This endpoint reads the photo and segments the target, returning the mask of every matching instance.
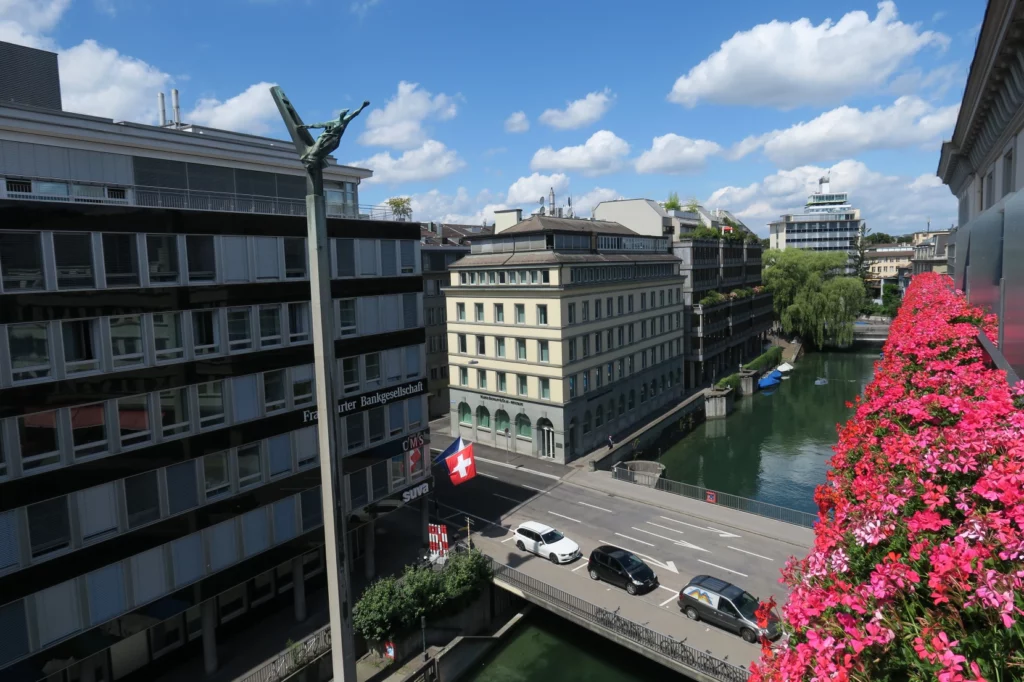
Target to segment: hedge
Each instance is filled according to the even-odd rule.
[[[766,371],[767,369],[776,367],[781,363],[782,357],[782,348],[778,346],[772,346],[769,350],[743,366],[743,369],[761,372]]]
[[[724,390],[728,388],[731,388],[738,392],[740,387],[740,377],[738,373],[734,373],[721,379],[715,385],[715,389]]]

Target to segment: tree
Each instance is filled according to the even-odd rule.
[[[387,199],[385,203],[389,206],[395,218],[402,221],[410,219],[412,215],[411,201],[411,197],[392,197]]]
[[[818,347],[828,344],[846,345],[853,340],[853,323],[860,313],[865,298],[865,287],[861,279],[844,275],[848,258],[844,252],[818,252],[796,249],[782,251],[769,250],[764,257],[764,283],[772,291],[775,313],[786,333],[797,333]]]
[[[902,302],[902,296],[898,286],[894,284],[885,284],[883,288],[882,301],[883,314],[888,317],[895,318]]]
[[[865,241],[868,245],[891,244],[896,243],[897,239],[889,234],[882,232],[865,235]]]
[[[765,237],[767,238],[763,238],[759,239],[762,249],[766,250],[771,248],[770,247],[770,238]]]
[[[690,198],[685,205],[685,211],[693,213],[697,213],[701,207],[700,202],[695,198]]]
[[[670,192],[664,206],[665,210],[681,210],[681,205],[678,194],[677,192]]]
[[[863,281],[867,279],[869,274],[869,265],[867,261],[866,254],[870,229],[865,227],[862,231],[855,246],[855,253],[848,258],[855,275]]]

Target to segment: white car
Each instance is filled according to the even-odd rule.
[[[571,562],[581,556],[580,548],[575,542],[567,538],[558,531],[548,526],[537,522],[527,521],[519,525],[515,532],[516,546],[522,551],[528,551],[548,559],[553,563],[559,564]]]

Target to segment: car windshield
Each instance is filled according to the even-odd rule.
[[[624,568],[628,571],[632,571],[645,565],[644,562],[635,555],[631,553],[625,553],[619,557],[619,558]]]
[[[755,618],[755,613],[760,601],[748,593],[743,592],[739,597],[733,600],[735,605],[743,616],[752,622]]]
[[[562,534],[556,530],[551,530],[541,536],[543,542],[548,545],[557,543],[565,537]]]

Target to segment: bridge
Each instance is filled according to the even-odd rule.
[[[868,344],[883,344],[888,337],[890,320],[886,318],[876,318],[860,318],[855,322],[854,331],[854,342]]]

